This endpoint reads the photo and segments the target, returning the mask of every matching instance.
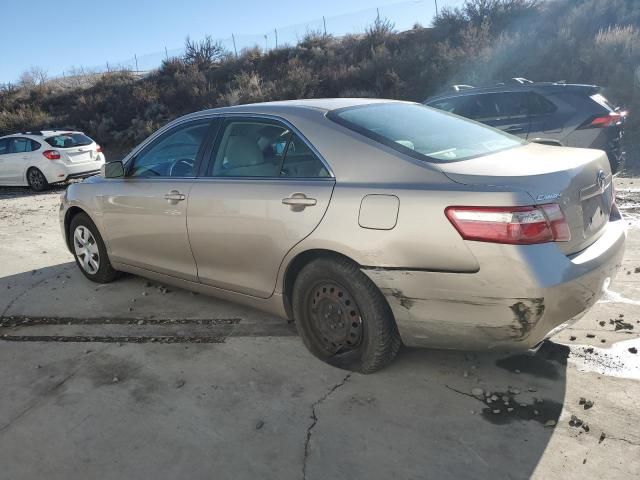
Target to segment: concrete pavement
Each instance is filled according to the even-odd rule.
[[[318,479],[339,478],[632,478],[640,476],[640,434],[638,430],[640,389],[640,356],[628,350],[640,346],[640,272],[640,225],[635,224],[636,202],[640,201],[640,179],[618,181],[620,204],[626,207],[631,229],[624,266],[606,298],[570,329],[562,332],[536,356],[404,349],[391,367],[367,377],[326,366],[307,353],[290,325],[283,321],[240,306],[162,286],[131,275],[105,287],[91,284],[77,271],[57,229],[57,193],[33,194],[20,189],[0,190],[0,464],[0,478],[16,479],[231,478]],[[590,409],[580,404],[581,398],[594,403]],[[484,396],[473,396],[479,387]]]

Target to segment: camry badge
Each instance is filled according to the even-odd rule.
[[[561,194],[559,193],[552,193],[550,194],[541,194],[536,197],[536,201],[540,202],[541,201],[555,200],[559,198],[560,198]]]

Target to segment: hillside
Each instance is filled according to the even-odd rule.
[[[372,25],[364,35],[337,38],[310,32],[298,44],[263,53],[259,48],[243,51],[237,58],[211,41],[191,42],[184,58],[169,59],[156,71],[142,78],[126,72],[101,75],[91,86],[64,87],[48,82],[41,84],[5,85],[0,94],[0,133],[54,125],[82,129],[112,151],[125,151],[171,119],[194,110],[232,104],[279,99],[344,96],[361,96],[421,100],[454,83],[486,84],[514,77],[524,77],[534,80],[561,80],[602,85],[612,101],[631,110],[628,138],[638,138],[639,123],[634,114],[640,109],[640,35],[640,3],[636,0],[469,0],[462,9],[443,10],[431,29],[417,26],[409,32],[395,33],[392,24],[383,20]],[[632,144],[633,155],[640,147]]]

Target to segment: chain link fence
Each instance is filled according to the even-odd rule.
[[[329,15],[299,24],[280,27],[276,26],[268,31],[252,34],[235,33],[226,38],[216,38],[212,35],[228,52],[238,54],[244,49],[257,48],[266,52],[280,47],[296,45],[307,33],[324,33],[339,37],[349,34],[363,33],[378,18],[387,19],[395,24],[397,31],[408,30],[416,23],[427,26],[431,23],[439,9],[457,7],[463,4],[465,0],[413,0],[375,7],[348,14],[336,16]],[[158,68],[168,58],[179,57],[184,54],[184,47],[161,46],[158,51],[150,53],[133,53],[132,57],[122,60],[110,60],[98,65],[69,67],[60,74],[52,78],[59,82],[82,82],[82,77],[92,77],[109,72],[126,71],[143,74]]]

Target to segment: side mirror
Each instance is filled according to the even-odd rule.
[[[111,161],[113,162],[105,163],[101,168],[101,175],[105,178],[117,178],[124,177],[125,172],[124,171],[124,164],[120,161]]]

